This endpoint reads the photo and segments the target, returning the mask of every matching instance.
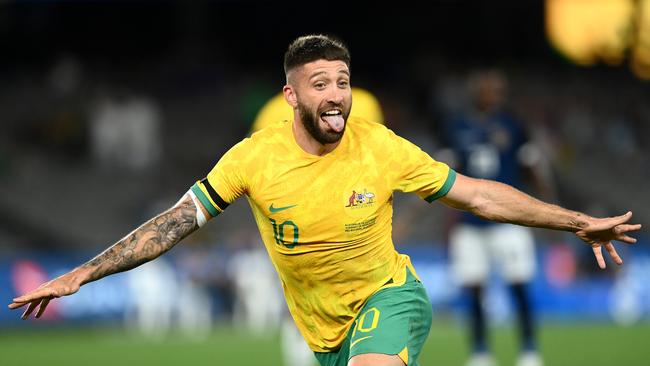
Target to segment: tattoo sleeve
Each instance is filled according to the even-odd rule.
[[[89,276],[84,283],[91,282],[112,274],[129,270],[154,259],[169,250],[181,240],[193,232],[198,228],[195,203],[187,193],[176,205],[148,221],[81,267],[90,270]]]

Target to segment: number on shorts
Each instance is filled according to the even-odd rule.
[[[373,330],[377,327],[380,316],[380,312],[377,308],[373,307],[362,314],[359,318],[355,320],[355,324],[353,332],[353,338],[355,335],[357,330],[363,333],[369,332]],[[371,313],[372,317],[372,320],[370,320],[370,325],[366,327],[366,316]]]

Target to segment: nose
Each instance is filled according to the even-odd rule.
[[[344,99],[344,95],[345,91],[335,85],[333,85],[329,90],[329,92],[327,96],[327,102],[335,104],[342,104],[342,103]]]

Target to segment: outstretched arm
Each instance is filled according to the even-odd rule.
[[[471,178],[457,173],[456,181],[446,196],[440,199],[442,203],[455,208],[471,212],[477,216],[493,221],[573,232],[581,239],[591,246],[600,268],[606,267],[602,252],[603,245],[617,264],[622,264],[622,260],[616,251],[611,241],[616,240],[630,244],[636,243],[636,239],[626,235],[631,231],[635,231],[641,228],[640,224],[626,224],[632,216],[631,211],[621,216],[606,218],[595,218],[579,212],[568,210],[558,206],[542,202],[508,185],[492,181]]]
[[[122,239],[88,262],[57,278],[43,284],[35,290],[14,299],[8,308],[15,309],[30,304],[21,317],[25,320],[40,305],[35,318],[41,317],[51,299],[76,293],[82,285],[102,278],[112,274],[129,270],[154,259],[169,250],[182,239],[196,230],[199,226],[197,222],[197,205],[189,193],[184,195],[178,203],[171,208],[148,221]],[[199,210],[204,211],[203,207],[199,204]],[[202,212],[208,217],[208,213]]]

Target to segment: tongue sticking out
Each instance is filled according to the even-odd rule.
[[[332,129],[337,132],[341,132],[343,130],[344,126],[344,120],[342,115],[327,115],[322,117],[322,120],[326,122],[330,127]]]

